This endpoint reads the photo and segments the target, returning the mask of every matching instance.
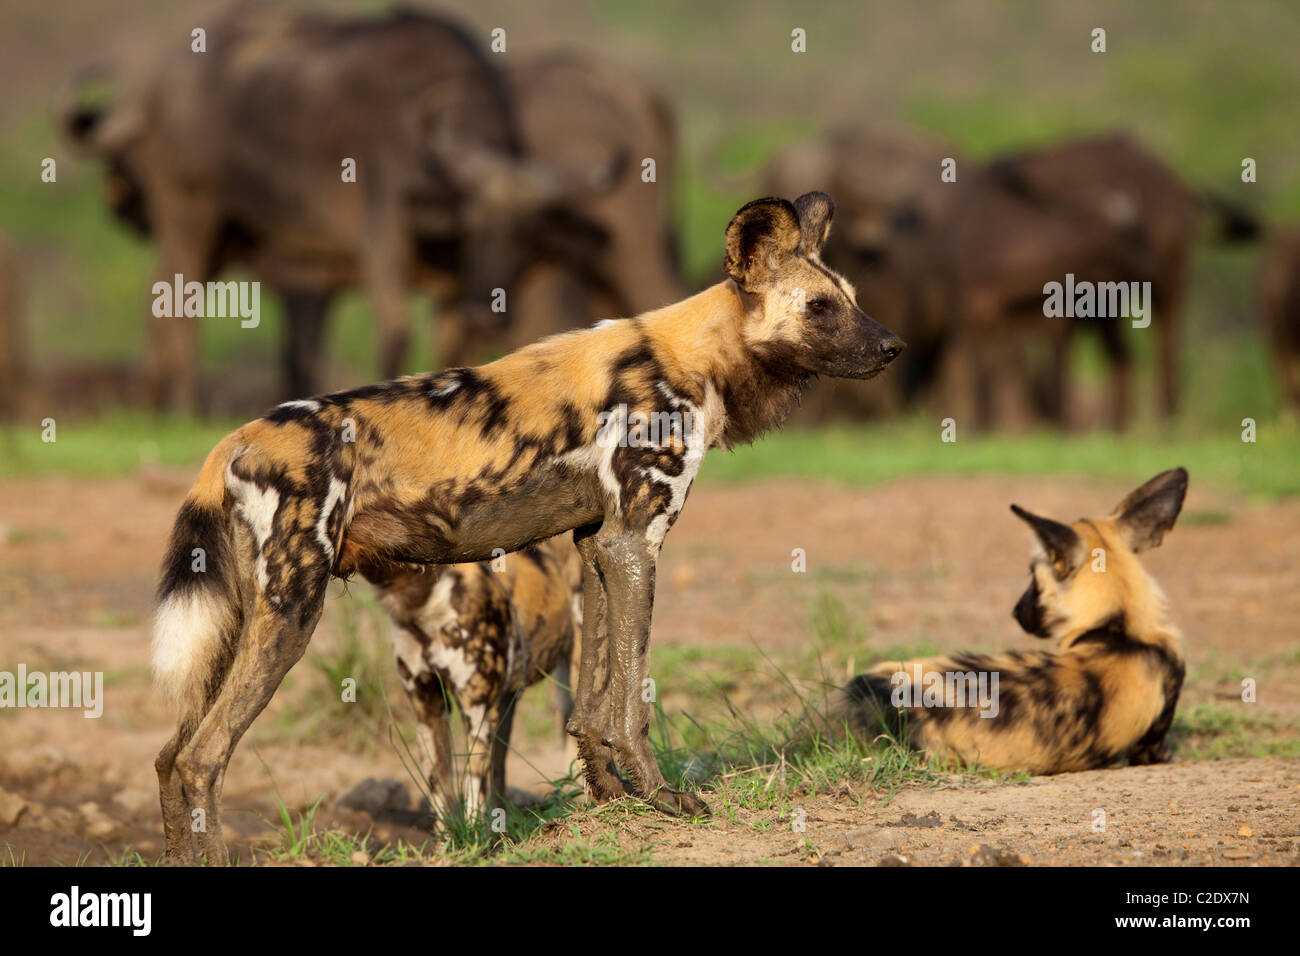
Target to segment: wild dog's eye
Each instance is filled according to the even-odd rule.
[[[829,300],[823,297],[819,297],[812,300],[808,303],[808,307],[811,312],[819,314],[826,312],[830,305]]]

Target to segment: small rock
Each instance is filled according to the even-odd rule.
[[[399,781],[389,779],[381,781],[373,778],[367,778],[339,798],[337,806],[360,811],[375,817],[396,811],[407,811],[410,806],[409,792],[404,784]]]
[[[972,848],[970,861],[972,865],[983,866],[1024,866],[1032,862],[1029,857],[1015,852],[1005,847],[996,848],[982,844]]]
[[[370,854],[360,849],[351,854],[350,858],[351,862],[359,866],[365,866],[369,864],[371,860]]]
[[[896,822],[886,822],[884,826],[899,827],[942,827],[942,817],[936,812],[932,812],[923,817],[919,817],[910,812],[904,813],[900,820]]]
[[[157,792],[138,788],[127,788],[119,791],[113,798],[113,802],[123,810],[128,817],[156,816],[159,812],[159,798]]]
[[[29,806],[28,802],[23,798],[4,789],[0,789],[0,827],[15,827],[22,816]]]
[[[877,865],[883,867],[904,867],[912,865],[911,856],[904,854],[887,854],[879,859]]]
[[[108,840],[118,832],[120,825],[117,821],[110,817],[94,802],[88,802],[83,804],[78,808],[81,815],[85,834],[89,839]]]
[[[31,747],[15,748],[0,755],[0,766],[9,776],[20,779],[37,779],[44,780],[62,768],[68,766],[69,762],[62,751],[50,745],[43,744]]]

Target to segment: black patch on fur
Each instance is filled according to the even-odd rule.
[[[200,589],[218,588],[225,592],[228,584],[229,559],[226,534],[227,525],[224,510],[204,508],[188,500],[182,504],[174,524],[168,550],[162,566],[162,575],[158,590],[159,601],[174,593]],[[193,551],[196,547],[204,550],[205,572],[193,572]]]
[[[346,407],[356,401],[367,400],[371,401],[392,402],[400,400],[409,394],[412,386],[405,380],[396,380],[378,383],[324,396],[317,399],[322,405],[330,405],[338,407]]]
[[[283,404],[272,409],[264,415],[263,419],[278,425],[309,419],[314,417],[322,406],[318,405],[316,409],[307,408],[301,405]]]

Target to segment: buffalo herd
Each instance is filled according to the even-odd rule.
[[[471,365],[551,333],[672,303],[686,293],[674,230],[674,198],[680,197],[675,116],[662,96],[618,65],[577,53],[507,60],[453,19],[422,11],[361,18],[241,7],[208,28],[204,56],[182,46],[108,98],[71,93],[59,117],[67,136],[102,165],[110,209],[156,248],[155,279],[209,282],[236,264],[282,301],[285,317],[280,397],[303,397],[322,389],[330,303],[346,289],[363,291],[373,317],[381,377],[395,377],[411,359],[413,291],[433,302],[432,356],[415,356],[416,364]],[[1266,241],[1259,297],[1285,400],[1300,410],[1300,230],[1264,231],[1241,203],[1194,188],[1131,135],[1105,133],[1048,144],[988,160],[966,158],[951,143],[905,128],[859,125],[779,150],[761,173],[764,192],[787,197],[822,189],[836,200],[836,223],[822,258],[853,283],[862,309],[910,343],[885,384],[824,383],[798,413],[804,421],[877,417],[922,403],[980,428],[1070,423],[1071,345],[1081,335],[1097,335],[1108,367],[1107,422],[1122,429],[1133,415],[1135,336],[1152,335],[1155,410],[1167,417],[1179,409],[1183,314],[1193,247],[1200,238]],[[199,376],[199,318],[157,315],[142,305],[147,323],[142,397],[159,409],[207,409],[213,385]],[[1050,283],[1133,292],[1121,316],[1045,308]],[[8,296],[11,270],[0,265],[0,296]],[[0,340],[0,362],[17,346]]]

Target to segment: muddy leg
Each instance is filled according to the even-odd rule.
[[[213,865],[229,865],[230,861],[220,822],[220,802],[226,769],[236,746],[250,725],[270,700],[285,675],[304,653],[323,606],[323,580],[308,609],[296,609],[291,617],[271,606],[261,594],[229,673],[216,700],[188,744],[181,748],[175,764],[190,818],[195,810],[204,811],[192,824],[200,853]]]
[[[165,856],[164,861],[166,865],[196,865],[200,862],[180,778],[175,768],[177,756],[181,749],[192,737],[198,720],[183,720],[176,732],[156,758],[155,767],[158,776],[165,837]]]
[[[621,531],[606,537],[598,535],[598,563],[606,584],[609,655],[611,677],[608,697],[613,707],[606,740],[616,754],[618,765],[629,774],[635,794],[663,812],[689,816],[709,812],[706,803],[694,793],[678,792],[668,787],[657,765],[647,737],[652,709],[643,692],[649,668],[650,620],[654,593],[655,555],[643,532]]]
[[[467,819],[486,814],[493,807],[491,789],[493,770],[493,746],[501,724],[503,701],[499,700],[487,706],[469,706],[465,712],[467,749],[460,791],[462,808]]]
[[[572,714],[567,723],[568,733],[576,739],[590,794],[597,802],[620,798],[628,792],[614,767],[613,754],[603,740],[610,713],[609,689],[610,673],[607,607],[605,588],[597,562],[594,527],[574,531],[574,539],[583,562],[584,600],[583,630],[579,679]]]
[[[513,721],[521,694],[516,693],[507,695],[497,722],[496,731],[491,740],[490,777],[487,786],[489,808],[493,810],[504,806],[507,801],[506,788],[506,764]]]
[[[446,693],[437,674],[425,674],[407,690],[418,719],[417,734],[417,761],[428,783],[431,808],[440,821],[457,804],[457,798],[454,781],[451,731]],[[399,673],[403,672],[403,660],[398,655]]]

